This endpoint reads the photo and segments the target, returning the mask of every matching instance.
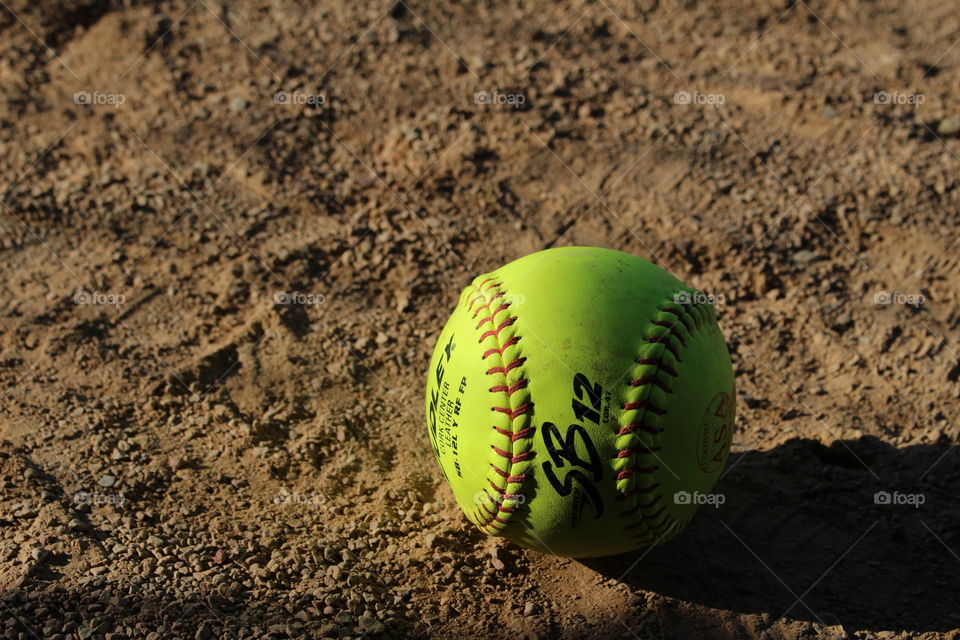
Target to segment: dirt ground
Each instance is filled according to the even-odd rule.
[[[2,0],[0,7],[0,599],[3,638],[250,638],[321,637],[785,639],[960,638],[960,458],[957,454],[960,155],[960,15],[952,3],[697,1],[495,2],[61,1]],[[460,513],[429,449],[422,399],[428,356],[459,291],[475,276],[542,247],[604,245],[645,257],[714,296],[737,374],[738,422],[719,508],[705,507],[677,540],[644,552],[585,562],[546,556],[483,536]]]

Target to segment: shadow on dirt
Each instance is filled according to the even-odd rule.
[[[586,560],[584,565],[633,587],[699,605],[741,613],[767,614],[771,623],[781,618],[844,626],[848,630],[946,631],[960,625],[957,595],[960,591],[960,501],[956,500],[960,477],[960,458],[949,442],[898,448],[866,436],[856,441],[838,441],[827,447],[815,441],[794,439],[768,452],[752,451],[731,455],[726,473],[713,491],[725,501],[719,506],[703,505],[686,532],[664,546],[609,558]],[[611,631],[619,638],[625,631],[621,626]]]

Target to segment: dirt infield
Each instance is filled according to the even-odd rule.
[[[494,2],[184,2],[3,0],[0,4],[0,607],[3,638],[510,638],[829,639],[960,638],[960,460],[957,455],[960,152],[960,14],[951,3],[698,1]],[[429,353],[460,291],[475,276],[532,251],[566,245],[608,246],[647,258],[712,296],[734,360],[739,405],[733,455],[716,491],[724,503],[702,508],[688,530],[666,546],[585,562],[546,556],[483,535],[462,517],[433,457],[424,423],[423,387]]]

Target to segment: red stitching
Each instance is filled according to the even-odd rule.
[[[506,341],[500,348],[492,348],[484,352],[485,353],[481,356],[483,360],[491,355],[496,354],[503,355],[504,350],[516,343],[521,339],[517,336],[513,336]],[[488,375],[490,372],[488,370]]]
[[[669,341],[669,337],[673,335],[672,333],[659,337],[648,337],[644,339],[649,343],[661,343],[665,345],[665,349],[671,352],[678,363],[683,363],[673,344]]]
[[[506,309],[509,308],[511,303],[503,303],[493,312],[491,316],[486,317],[479,322],[476,328],[478,329],[488,322],[493,323],[495,318],[497,314]]]
[[[639,501],[632,507],[620,513],[619,517],[623,518],[628,517],[637,511],[640,510],[652,507],[659,501],[663,494],[658,494],[649,501],[645,503]],[[660,485],[653,485],[656,487]]]
[[[651,426],[644,423],[634,423],[620,429],[616,434],[620,436],[628,435],[639,429],[652,435],[657,435],[663,431],[663,429]]]
[[[522,461],[528,460],[536,454],[531,451],[524,452],[513,457],[512,454],[496,447],[495,445],[491,445],[491,448],[500,456],[509,460],[512,465]]]
[[[487,376],[495,373],[500,373],[506,375],[506,373],[515,368],[519,366],[526,361],[526,357],[522,357],[516,359],[509,364],[505,367],[494,367],[487,370]],[[486,354],[482,357],[486,358]]]
[[[484,332],[480,337],[479,342],[483,342],[487,338],[492,336],[499,337],[499,333],[505,328],[513,324],[517,318],[511,317],[508,318],[495,329]]]
[[[639,526],[643,524],[647,524],[647,520],[654,520],[660,516],[666,509],[666,506],[661,506],[659,510],[655,514],[647,516],[633,523],[626,526],[625,527],[626,530],[632,529]],[[662,525],[656,525],[661,527]]]
[[[504,478],[508,478],[510,476],[507,472],[500,469],[494,465],[495,464],[490,463],[490,467],[499,475]]]
[[[506,484],[518,483],[522,483],[528,478],[530,474],[524,474],[512,475],[500,469],[491,463],[490,466],[493,470],[495,472],[506,480]]]
[[[477,293],[467,308],[472,311],[475,318],[486,311],[486,317],[480,319],[475,326],[479,333],[479,344],[493,337],[497,345],[485,350],[480,357],[484,360],[495,354],[502,358],[506,350],[519,342],[521,336],[513,335],[501,342],[500,335],[503,330],[516,322],[517,318],[509,315],[497,325],[496,317],[509,308],[512,303],[503,301],[494,306],[494,301],[502,299],[506,294],[494,277],[489,277],[474,287]],[[501,496],[501,503],[495,512],[488,508],[475,511],[475,519],[481,529],[490,533],[497,533],[509,523],[509,516],[519,508],[502,505],[502,499],[516,499],[522,494],[506,494],[506,485],[523,483],[529,479],[530,473],[512,474],[513,465],[535,458],[535,452],[527,450],[516,454],[491,445],[493,451],[507,462],[504,470],[491,463],[490,467],[496,475],[487,477],[489,486]],[[498,375],[503,377],[489,388],[490,393],[505,393],[509,396],[528,386],[529,380],[524,377],[511,381],[506,378],[509,372],[519,367],[527,360],[523,357],[516,357],[512,360],[487,369],[487,375]],[[508,415],[511,424],[508,429],[493,424],[493,429],[501,435],[509,437],[511,444],[532,437],[536,428],[529,426],[513,431],[513,422],[532,410],[534,403],[527,401],[514,408],[494,405],[490,410]]]
[[[648,454],[652,454],[658,451],[660,451],[661,447],[652,447],[642,446],[642,447],[622,449],[618,452],[617,458],[625,458],[635,453]]]
[[[628,410],[645,409],[657,415],[662,415],[666,413],[666,410],[649,403],[649,399],[646,400],[629,402],[621,406],[623,410]]]
[[[665,534],[663,533],[656,534],[663,527],[660,526],[651,528],[651,533],[634,534],[632,537],[637,540],[640,546],[649,546],[662,540]],[[666,523],[669,525],[674,519],[668,519]]]
[[[532,406],[532,403],[526,403],[513,410],[509,407],[502,407],[496,406],[490,408],[493,411],[507,414],[510,418],[511,422],[524,413]]]
[[[677,377],[678,373],[671,367],[667,365],[660,360],[651,358],[636,360],[637,363],[643,365],[656,365],[659,369],[663,370],[667,373],[673,377]]]
[[[636,379],[630,382],[629,386],[633,387],[644,386],[642,385],[652,384],[662,389],[667,393],[672,393],[672,390],[663,382],[656,378],[656,374],[652,376],[647,376]]]
[[[487,508],[486,504],[481,503],[481,505],[480,505],[483,509],[485,511],[491,516],[495,516],[497,512],[491,511]],[[489,494],[486,494],[486,491],[483,492],[489,497]]]
[[[617,480],[626,479],[634,473],[642,473],[651,474],[656,472],[660,467],[656,465],[651,467],[645,467],[629,468],[619,472],[617,476]]]
[[[506,294],[503,292],[498,292],[488,300],[486,304],[480,306],[475,309],[472,317],[475,318],[483,309],[488,309],[491,304],[498,299],[504,296]],[[487,297],[484,293],[480,293],[475,297],[473,302],[476,302],[476,300],[480,300],[487,299]],[[473,303],[470,304],[471,308]]]
[[[535,427],[528,427],[519,431],[515,432],[495,426],[493,428],[502,435],[509,436],[512,442],[528,437],[535,431]]]
[[[621,500],[625,500],[636,495],[641,495],[645,494],[650,493],[659,487],[659,483],[658,483],[646,488],[639,488],[628,491],[621,495],[617,499]]]
[[[527,379],[520,379],[512,385],[495,385],[488,390],[491,392],[504,392],[511,396],[516,391],[527,387],[528,381]]]
[[[635,360],[638,364],[657,367],[652,374],[642,376],[628,383],[634,388],[646,385],[653,385],[671,394],[669,385],[659,379],[660,370],[674,378],[678,376],[678,372],[664,361],[663,354],[668,351],[679,363],[683,363],[678,349],[688,346],[683,335],[693,335],[685,319],[689,313],[695,327],[699,327],[708,315],[700,313],[699,306],[685,306],[680,310],[660,305],[657,310],[677,317],[672,323],[656,318],[651,320],[652,325],[668,329],[660,336],[645,336],[644,341],[651,344],[664,344],[664,351],[659,355]],[[624,518],[640,512],[640,519],[626,526],[627,531],[647,524],[647,529],[634,537],[650,537],[649,543],[653,543],[652,534],[676,519],[668,514],[663,521],[651,527],[650,522],[657,520],[667,509],[662,505],[653,515],[645,512],[661,501],[662,494],[657,493],[645,502],[637,500],[619,515]],[[663,415],[667,413],[666,408],[655,405],[649,395],[645,400],[626,402],[620,406],[624,411],[639,410],[640,414],[636,422],[615,430],[616,436],[627,436],[639,430],[656,437],[665,430],[648,423],[647,415]],[[628,468],[620,470],[616,476],[617,481],[628,479],[636,474],[653,474],[660,468],[656,465],[650,466],[639,466],[640,462],[652,461],[635,459],[627,462]],[[632,456],[653,454],[660,449],[657,438],[653,443],[621,448],[617,454],[616,459],[628,459]],[[638,496],[653,494],[661,487],[658,483],[651,486],[624,491],[617,500],[628,501]]]
[[[639,501],[632,507],[620,513],[617,517],[623,518],[627,518],[629,517],[638,511],[644,509],[654,506],[661,496],[659,493],[653,500],[645,503]]]
[[[482,289],[483,285],[496,279],[493,277],[488,277],[488,278],[484,280],[478,285],[477,286],[478,289]]]

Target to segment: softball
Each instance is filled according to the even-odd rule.
[[[482,531],[540,551],[568,557],[592,557],[616,554],[666,541],[685,527],[709,493],[727,461],[734,422],[734,379],[729,355],[708,298],[645,260],[614,250],[572,246],[536,252],[476,278],[461,294],[459,303],[439,336],[428,374],[425,412],[432,448],[463,512]]]

